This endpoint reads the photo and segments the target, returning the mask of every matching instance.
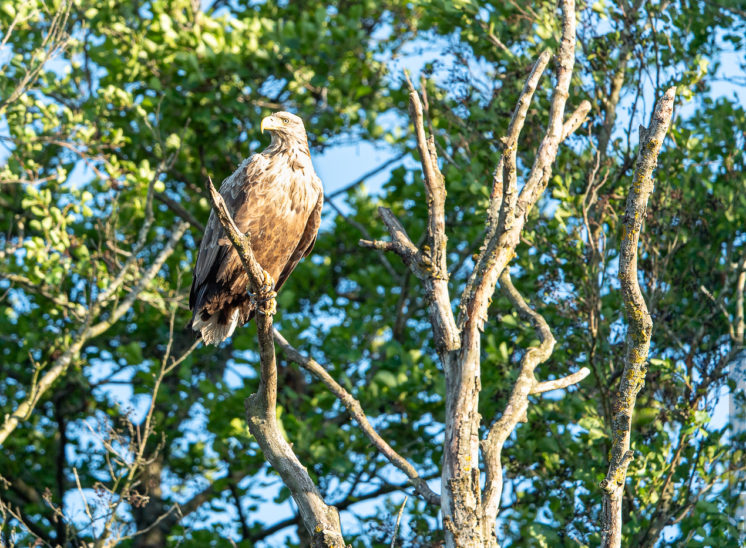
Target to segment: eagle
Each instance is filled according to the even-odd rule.
[[[323,201],[323,187],[312,165],[305,127],[301,118],[288,112],[278,112],[263,119],[259,129],[270,131],[271,143],[265,150],[243,161],[234,173],[223,181],[219,190],[240,232],[250,232],[250,241],[256,260],[275,282],[274,291],[278,291],[301,260],[312,252],[320,224]],[[200,333],[205,343],[217,345],[232,335],[236,327],[247,323],[254,315],[254,304],[247,290],[248,278],[238,254],[225,234],[213,210],[210,215],[199,250],[194,270],[189,302],[193,314],[191,328]]]

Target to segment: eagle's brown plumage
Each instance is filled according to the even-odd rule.
[[[323,202],[322,185],[312,166],[305,129],[301,118],[286,112],[279,112],[262,120],[262,128],[270,131],[272,139],[268,148],[244,161],[232,175],[223,181],[219,191],[241,232],[250,231],[252,248],[258,263],[275,279],[275,291],[279,290],[300,260],[311,252],[316,239]],[[232,334],[236,326],[242,325],[251,319],[253,312],[247,288],[248,279],[237,253],[225,235],[216,215],[211,212],[194,269],[189,308],[193,311],[192,328],[200,332],[205,343],[217,345]]]

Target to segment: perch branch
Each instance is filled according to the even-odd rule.
[[[317,362],[311,358],[303,355],[289,343],[276,329],[274,335],[275,339],[291,361],[295,362],[322,381],[326,386],[343,404],[371,442],[389,461],[406,475],[418,494],[430,504],[439,505],[440,497],[430,489],[426,482],[417,472],[412,464],[394,450],[375,430],[368,420],[359,402],[348,392]]]
[[[626,352],[622,376],[613,407],[612,432],[612,446],[609,469],[605,479],[600,483],[604,494],[602,518],[602,546],[606,548],[617,548],[621,546],[622,534],[622,499],[627,470],[634,453],[630,451],[631,421],[637,395],[644,383],[652,329],[652,321],[640,288],[637,273],[637,253],[639,237],[646,211],[647,203],[653,188],[652,174],[656,166],[662,143],[670,126],[675,96],[675,88],[671,87],[657,104],[648,129],[640,128],[640,144],[632,188],[628,195],[623,223],[620,248],[619,277],[628,326],[626,338]]]
[[[273,305],[265,305],[256,316],[257,329],[260,352],[260,382],[256,393],[248,397],[245,403],[249,429],[256,439],[267,459],[290,491],[297,505],[303,523],[312,538],[314,548],[345,546],[337,509],[325,503],[305,468],[301,463],[284,437],[278,424],[276,412],[277,384],[277,373],[273,334]],[[275,282],[269,283],[268,276],[256,260],[251,247],[250,234],[243,235],[238,229],[224,201],[209,178],[208,189],[214,212],[229,239],[238,253],[249,279],[249,290],[255,295],[271,299],[271,289]]]
[[[257,293],[265,284],[264,275],[264,271],[257,261],[253,253],[250,241],[251,235],[248,233],[243,235],[236,225],[221,195],[215,188],[210,177],[208,177],[208,188],[210,200],[217,217],[227,236],[236,250],[247,274],[249,278],[249,287],[252,293]]]

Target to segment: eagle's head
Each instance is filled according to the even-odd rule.
[[[307,138],[305,128],[302,119],[292,113],[281,111],[266,117],[262,120],[260,128],[263,133],[266,130],[270,132],[273,143],[276,141],[299,141],[303,143],[307,142]]]

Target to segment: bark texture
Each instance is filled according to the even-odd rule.
[[[670,126],[675,96],[675,88],[671,87],[662,97],[655,108],[649,128],[640,127],[640,144],[632,188],[628,195],[622,230],[619,265],[619,276],[628,326],[624,367],[613,408],[612,431],[612,446],[609,470],[601,485],[604,494],[602,522],[602,547],[615,548],[622,546],[622,503],[624,487],[628,467],[634,456],[630,450],[631,424],[636,398],[644,383],[653,324],[640,288],[637,272],[637,258],[639,237],[646,211],[648,200],[654,188],[652,174],[656,166],[662,143]]]

